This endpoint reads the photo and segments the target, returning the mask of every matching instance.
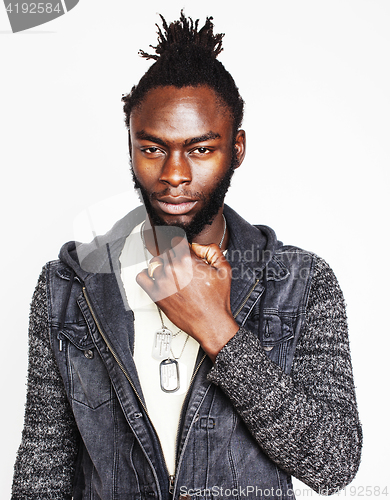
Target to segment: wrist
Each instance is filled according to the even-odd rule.
[[[234,318],[230,318],[224,322],[219,324],[217,331],[208,330],[203,342],[201,342],[201,347],[214,363],[217,356],[221,350],[235,335],[239,329],[239,325],[235,322]]]

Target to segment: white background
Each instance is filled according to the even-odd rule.
[[[341,497],[369,496],[369,487],[385,488],[389,483],[388,382],[389,333],[388,310],[389,265],[387,256],[388,234],[390,75],[390,3],[386,0],[314,0],[242,1],[210,0],[157,2],[82,0],[72,11],[55,21],[20,34],[12,34],[5,11],[0,5],[1,79],[0,105],[1,221],[1,413],[1,498],[9,498],[13,465],[22,427],[27,363],[27,331],[29,303],[42,264],[56,257],[62,243],[79,235],[86,209],[111,197],[104,207],[112,221],[136,205],[128,171],[127,138],[122,116],[121,100],[150,64],[136,55],[138,50],[156,42],[155,25],[159,11],[170,21],[177,18],[183,6],[189,16],[204,18],[213,14],[217,32],[226,32],[221,60],[232,73],[246,102],[247,158],[236,175],[227,202],[251,222],[270,225],[285,243],[294,244],[322,255],[334,268],[345,294],[350,322],[350,337],[359,407],[364,433],[363,457],[358,476]],[[296,481],[297,497],[303,496],[303,485]]]

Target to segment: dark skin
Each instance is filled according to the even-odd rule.
[[[148,193],[155,193],[149,199],[158,214],[168,225],[187,224],[201,208],[231,165],[233,134],[232,118],[227,108],[218,98],[213,90],[207,86],[193,87],[160,87],[149,92],[139,107],[132,112],[130,119],[130,138],[132,162],[135,175]],[[210,225],[206,225],[189,246],[187,241],[176,238],[171,242],[160,238],[157,249],[148,219],[145,228],[145,242],[148,249],[155,257],[151,260],[163,264],[155,269],[152,280],[145,269],[137,277],[137,282],[159,306],[173,323],[197,340],[213,362],[221,349],[235,335],[239,328],[230,311],[230,291],[231,283],[230,266],[222,254],[228,243],[228,233],[224,239],[221,250],[218,245],[223,234],[224,224],[221,207]],[[237,167],[242,163],[245,153],[245,131],[239,130],[234,139],[234,147],[237,153]]]

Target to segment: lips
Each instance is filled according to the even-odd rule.
[[[172,215],[182,215],[186,214],[191,211],[196,204],[197,204],[197,200],[191,200],[187,198],[177,197],[179,198],[167,198],[156,200],[160,208],[164,213]]]

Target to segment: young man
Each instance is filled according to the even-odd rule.
[[[24,432],[15,467],[13,499],[98,499],[293,498],[291,474],[324,495],[336,492],[352,480],[360,462],[361,435],[354,390],[343,297],[333,272],[320,257],[295,247],[281,245],[270,228],[250,225],[223,203],[234,170],[241,165],[245,152],[245,133],[240,128],[244,105],[232,78],[216,58],[221,50],[222,35],[214,35],[210,18],[202,29],[182,15],[179,22],[163,25],[155,55],[141,54],[156,61],[124,100],[134,183],[140,191],[144,205],[118,222],[108,234],[85,246],[71,242],[62,247],[59,260],[46,264],[35,291],[31,312],[29,381]]]

